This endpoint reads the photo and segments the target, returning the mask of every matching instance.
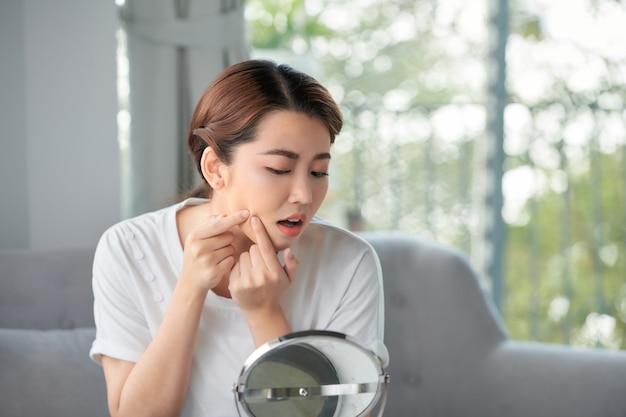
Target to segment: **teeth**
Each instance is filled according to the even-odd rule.
[[[299,219],[288,219],[287,221],[294,223],[298,223],[299,221]]]

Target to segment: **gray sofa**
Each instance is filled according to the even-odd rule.
[[[575,349],[563,346],[517,342],[509,339],[498,315],[481,289],[475,274],[464,255],[456,250],[401,234],[382,233],[363,235],[373,244],[381,259],[385,283],[386,317],[386,342],[392,360],[387,370],[391,376],[385,413],[387,417],[475,416],[480,417],[577,417],[626,416],[626,352]],[[67,251],[0,251],[0,417],[90,417],[107,416],[104,381],[100,367],[89,360],[87,354],[94,335],[90,274],[93,252],[89,250]]]

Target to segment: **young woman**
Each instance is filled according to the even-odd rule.
[[[121,222],[104,233],[97,247],[93,270],[94,304],[97,334],[89,355],[103,365],[111,416],[182,416],[235,417],[236,409],[231,389],[247,357],[262,344],[290,332],[311,329],[326,329],[346,333],[374,349],[382,347],[383,305],[380,267],[373,249],[363,240],[314,216],[327,193],[331,145],[342,126],[341,112],[325,88],[312,78],[287,66],[264,61],[246,61],[224,70],[203,93],[192,118],[187,141],[204,183],[193,196],[173,206]]]

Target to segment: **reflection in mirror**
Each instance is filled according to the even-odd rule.
[[[355,340],[341,333],[326,331],[306,331],[291,334],[265,344],[255,351],[244,364],[239,380],[233,387],[238,413],[240,404],[249,417],[356,417],[364,415],[370,411],[382,396],[383,400],[378,416],[382,415],[386,393],[386,387],[389,377],[385,374],[378,356]]]

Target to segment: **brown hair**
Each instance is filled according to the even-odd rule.
[[[205,148],[209,146],[213,148],[218,158],[227,164],[231,163],[234,150],[238,145],[254,140],[257,126],[262,118],[270,112],[280,110],[296,111],[320,119],[329,129],[331,145],[341,129],[343,122],[340,109],[327,90],[315,79],[286,65],[278,65],[270,61],[260,60],[249,60],[234,65],[221,72],[205,90],[196,107],[191,120],[187,136],[187,146],[202,177],[200,162]],[[189,197],[211,197],[212,191],[210,186],[203,178],[203,183],[188,194]]]

